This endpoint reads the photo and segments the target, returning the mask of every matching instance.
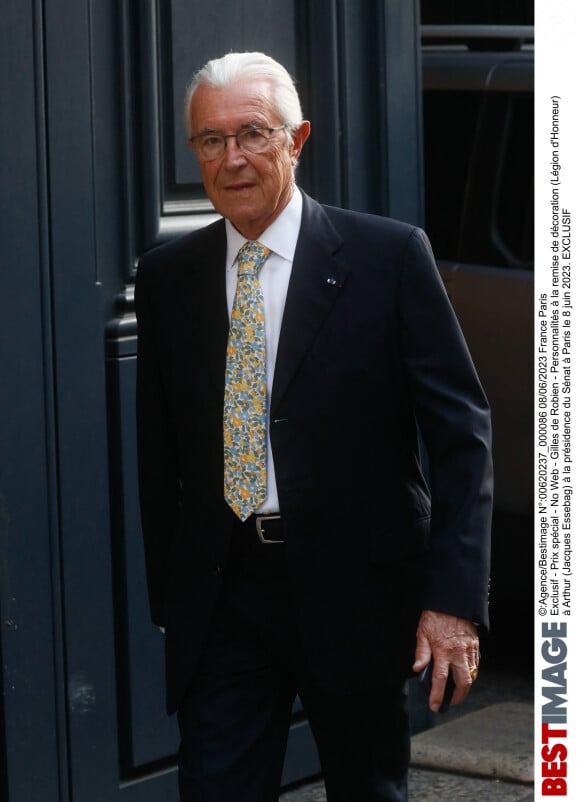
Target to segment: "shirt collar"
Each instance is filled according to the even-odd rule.
[[[292,262],[293,260],[298,238],[301,222],[303,199],[300,191],[294,186],[293,195],[287,205],[272,223],[259,237],[259,242],[287,261]],[[240,248],[248,241],[234,226],[227,218],[225,222],[227,242],[226,265],[228,270],[234,268]]]

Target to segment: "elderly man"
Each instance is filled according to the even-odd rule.
[[[166,631],[168,711],[177,711],[181,735],[179,774],[181,802],[272,802],[277,798],[293,699],[299,693],[317,743],[329,802],[405,801],[409,742],[405,680],[434,660],[430,708],[439,708],[448,675],[455,685],[452,703],[461,703],[478,671],[477,625],[487,625],[491,477],[489,416],[485,398],[422,231],[400,222],[319,205],[295,186],[294,169],[310,131],[290,76],[283,67],[262,53],[232,53],[208,63],[194,78],[185,101],[190,145],[199,163],[205,189],[222,220],[150,252],[140,262],[136,290],[139,337],[138,380],[138,456],[147,575],[153,621]],[[429,488],[419,465],[418,429],[429,455]]]

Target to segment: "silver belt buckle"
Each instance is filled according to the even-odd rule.
[[[279,540],[273,540],[265,538],[264,533],[262,526],[262,522],[272,520],[279,520],[281,516],[278,514],[273,515],[256,515],[256,527],[259,539],[262,544],[278,544],[284,542]]]

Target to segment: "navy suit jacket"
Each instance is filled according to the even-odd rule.
[[[393,220],[319,205],[305,194],[301,227],[287,295],[272,390],[270,432],[293,597],[313,676],[328,689],[339,692],[371,687],[410,672],[420,610],[433,609],[487,625],[491,496],[490,421],[487,403],[437,270],[427,238],[421,230]],[[223,500],[223,392],[228,325],[225,285],[226,227],[223,220],[145,254],[137,270],[136,297],[139,338],[137,406],[140,489],[148,584],[153,622],[166,627],[168,710],[174,710],[194,672],[220,589],[231,536],[233,515]],[[429,486],[421,470],[418,428],[429,458]]]

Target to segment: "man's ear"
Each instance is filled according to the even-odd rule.
[[[290,152],[293,165],[295,165],[301,153],[303,147],[310,134],[311,126],[309,121],[305,120],[301,124],[292,134],[292,141],[290,145]]]

